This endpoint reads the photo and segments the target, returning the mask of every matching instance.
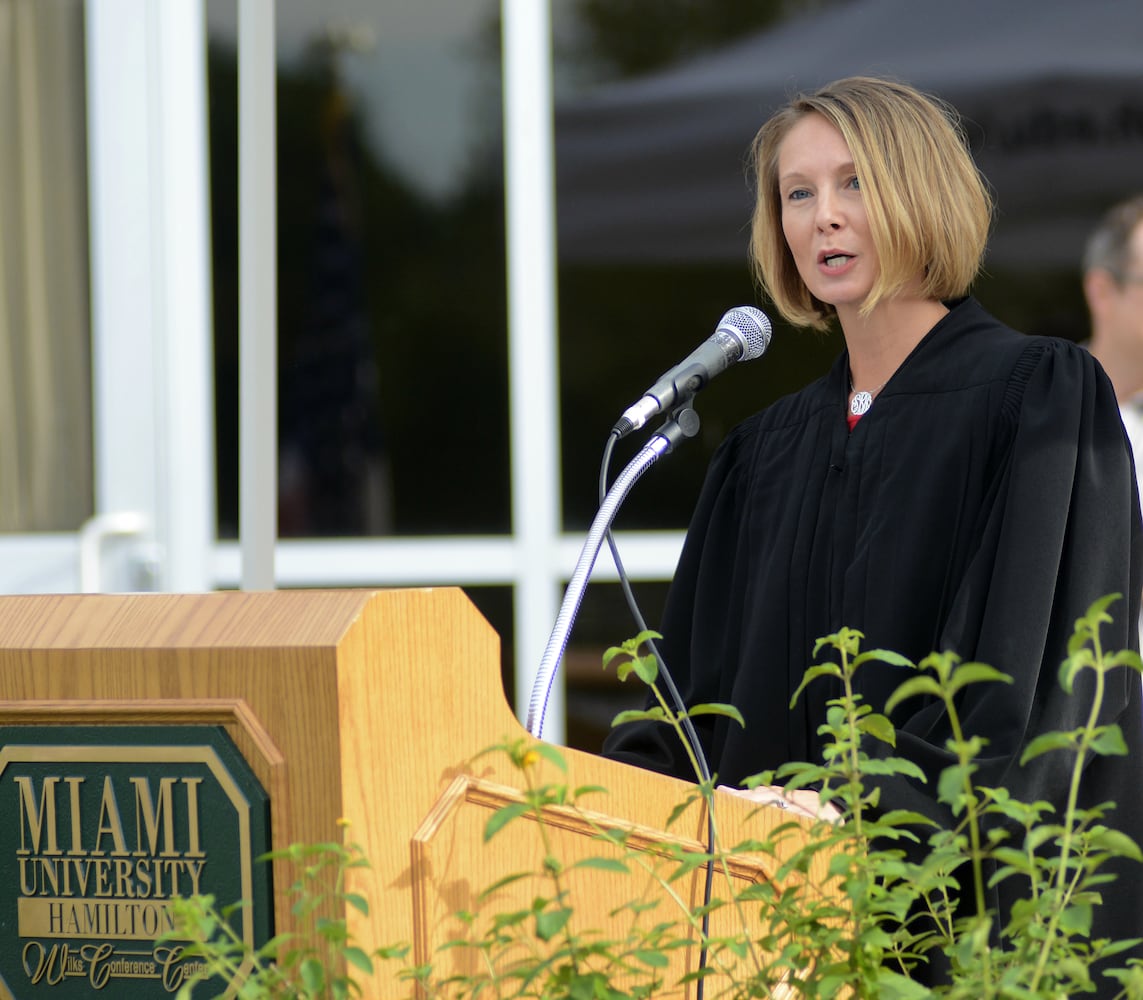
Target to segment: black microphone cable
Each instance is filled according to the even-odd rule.
[[[681,724],[698,764],[701,782],[708,785],[713,781],[706,755],[691,718],[686,713],[686,706],[655,640],[648,639],[647,644],[658,663],[660,676],[663,680],[675,709],[682,714]],[[704,943],[700,953],[699,968],[705,967],[707,954],[705,941],[709,939],[710,903],[713,895],[714,851],[715,838],[712,789],[712,799],[707,805],[707,836],[706,851],[710,858],[706,866],[703,901],[702,931]],[[635,622],[638,633],[650,631],[637,602],[618,550],[612,531],[608,526],[605,536],[615,564],[620,585],[630,612]],[[613,429],[605,445],[599,479],[600,504],[607,495],[608,486],[607,481],[612,452],[621,434]],[[696,986],[696,1000],[703,1000],[705,980],[700,978]]]

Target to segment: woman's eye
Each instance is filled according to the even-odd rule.
[[[791,201],[803,200],[804,198],[809,197],[809,192],[804,189],[793,189],[787,193],[787,199]]]
[[[848,184],[849,187],[854,190],[860,190],[861,186],[858,177],[854,176],[849,179]]]

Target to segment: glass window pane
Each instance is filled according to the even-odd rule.
[[[498,533],[509,528],[506,326],[499,52],[495,5],[399,0],[369,3],[281,0],[275,5],[278,57],[280,533],[283,537]],[[233,538],[237,521],[237,205],[235,6],[232,0],[209,0],[212,175],[218,416],[220,534]]]
[[[729,307],[756,302],[743,231],[731,253],[713,253],[678,237],[659,243],[650,232],[658,223],[696,210],[671,200],[678,178],[695,169],[723,176],[726,198],[742,202],[744,223],[750,204],[741,156],[753,133],[745,126],[728,159],[724,149],[676,149],[657,162],[653,150],[664,123],[656,118],[654,90],[649,93],[646,115],[633,106],[628,120],[613,130],[605,98],[628,82],[647,80],[776,21],[784,4],[721,2],[682,5],[641,2],[619,5],[563,0],[552,7],[555,44],[557,188],[565,527],[585,528],[598,506],[598,464],[608,432],[626,407],[637,400],[656,378],[708,338]],[[682,445],[652,468],[626,501],[616,526],[621,529],[685,528],[711,451],[735,422],[822,370],[832,352],[817,340],[776,337],[764,361],[727,372],[694,402],[702,424],[697,438]],[[655,422],[616,448],[613,476],[659,424]],[[628,157],[646,163],[643,172],[627,172]]]
[[[514,656],[513,637],[515,632],[513,606],[513,589],[507,586],[466,586],[463,591],[500,637],[500,659],[501,677],[505,698],[512,710],[516,711],[514,688]]]

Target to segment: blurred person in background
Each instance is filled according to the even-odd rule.
[[[1111,379],[1119,405],[1122,419],[1133,452],[1139,493],[1143,494],[1143,331],[1143,193],[1115,205],[1106,212],[1088,238],[1082,261],[1083,289],[1091,320],[1091,335],[1087,346]],[[1143,638],[1143,612],[1141,608],[1140,633]]]
[[[1111,207],[1088,238],[1083,258],[1083,288],[1091,319],[1091,335],[1088,347],[1111,379],[1134,454],[1137,469],[1143,457],[1143,193]]]

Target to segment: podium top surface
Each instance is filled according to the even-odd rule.
[[[426,588],[413,590],[293,590],[246,592],[235,591],[189,594],[85,594],[0,596],[0,648],[14,649],[150,648],[336,646],[365,614],[402,614],[435,606],[448,613],[479,614],[459,588]]]

